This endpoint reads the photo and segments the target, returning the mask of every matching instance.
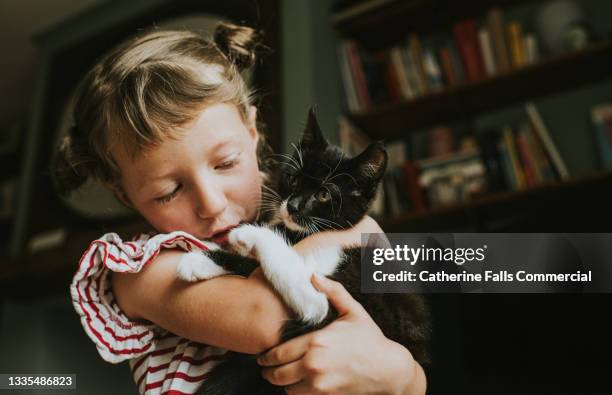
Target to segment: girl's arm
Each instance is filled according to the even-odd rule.
[[[142,319],[150,321],[179,336],[203,343],[244,353],[255,354],[266,350],[279,343],[280,339],[279,334],[284,321],[291,315],[258,269],[247,278],[236,276],[224,276],[200,282],[190,283],[176,278],[176,267],[184,252],[176,250],[164,250],[140,272],[135,274],[113,273],[111,280],[114,294],[120,307],[128,317],[135,320]]]

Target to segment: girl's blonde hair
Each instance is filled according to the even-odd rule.
[[[58,146],[52,164],[52,173],[59,191],[64,195],[77,188],[91,176],[117,191],[121,174],[110,152],[115,144],[122,144],[131,155],[136,155],[149,148],[157,146],[166,138],[175,138],[177,129],[193,120],[203,107],[217,103],[230,103],[236,105],[244,122],[248,122],[249,109],[254,97],[239,72],[255,64],[259,38],[257,32],[247,27],[222,23],[216,28],[213,40],[208,40],[190,31],[154,31],[126,42],[105,56],[84,78],[79,87],[74,113],[74,126]],[[265,159],[271,150],[261,134],[258,149],[260,170],[266,171]]]

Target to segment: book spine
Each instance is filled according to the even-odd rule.
[[[455,43],[449,40],[448,48],[453,70],[458,83],[462,83],[466,81],[466,75],[464,70],[463,65],[459,52]]]
[[[423,213],[427,211],[426,200],[423,189],[419,182],[419,168],[413,161],[406,161],[402,167],[405,177],[407,190],[412,204],[412,209],[417,213]]]
[[[342,43],[338,48],[338,53],[340,65],[341,76],[345,94],[348,109],[352,112],[356,112],[360,111],[360,107],[355,85],[355,79],[351,72],[347,51],[346,44]]]
[[[513,167],[508,147],[505,140],[502,136],[498,143],[498,151],[500,155],[502,167],[506,182],[510,190],[517,190],[519,189]]]
[[[523,189],[526,185],[526,183],[516,147],[512,130],[510,127],[505,127],[503,130],[503,137],[507,147],[511,161],[517,187],[517,189]]]
[[[526,64],[533,64],[538,62],[540,56],[539,51],[539,47],[537,39],[535,35],[530,33],[525,36],[525,43],[524,43],[526,58]]]
[[[384,84],[389,94],[390,99],[395,102],[399,101],[402,97],[401,89],[399,83],[399,79],[395,71],[391,62],[390,55],[390,51],[381,51],[376,54],[377,61],[381,64],[383,68],[383,72]]]
[[[526,110],[533,129],[541,142],[550,158],[554,168],[562,180],[569,179],[570,176],[567,168],[558,150],[551,137],[551,136],[542,119],[539,112],[533,103],[528,103],[526,106]]]
[[[371,102],[365,75],[357,46],[354,42],[347,42],[347,47],[352,74],[355,78],[357,95],[359,99],[361,109],[366,109],[371,107]]]
[[[441,70],[433,51],[430,49],[425,49],[423,55],[424,69],[428,80],[428,84],[432,90],[441,90],[443,87],[443,82]]]
[[[508,24],[508,34],[512,56],[512,63],[514,67],[520,67],[526,64],[525,56],[524,43],[524,39],[520,23],[513,21]]]
[[[494,76],[496,73],[496,68],[492,46],[489,31],[485,28],[481,28],[478,33],[480,48],[482,54],[484,66],[485,71],[487,76]]]
[[[524,172],[526,184],[528,187],[532,187],[538,184],[537,176],[535,172],[533,160],[526,143],[524,132],[525,131],[521,130],[516,134],[516,143],[521,161],[523,165]]]
[[[442,68],[444,76],[447,86],[453,86],[457,85],[458,81],[453,68],[448,47],[445,46],[439,49],[441,64],[442,62]]]
[[[424,68],[423,56],[422,49],[419,37],[415,34],[411,34],[409,38],[409,49],[413,59],[415,68],[416,75],[420,85],[420,89],[425,95],[430,89]]]
[[[465,20],[455,24],[453,30],[458,50],[461,57],[466,75],[467,81],[477,81],[481,79],[485,76],[484,68],[479,46],[475,20],[471,19],[469,20]]]
[[[403,49],[402,54],[408,79],[409,84],[415,94],[415,97],[421,97],[425,92],[421,82],[417,74],[417,67],[414,59],[412,54],[407,47]]]
[[[403,98],[410,99],[414,98],[414,92],[410,86],[405,66],[403,62],[400,48],[394,47],[391,51],[391,61],[396,72]]]
[[[510,70],[512,66],[510,60],[506,36],[506,30],[504,18],[502,11],[498,8],[492,8],[488,13],[487,18],[487,22],[495,55],[495,60],[498,72],[502,73]]]

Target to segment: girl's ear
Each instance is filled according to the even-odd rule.
[[[257,108],[254,106],[250,106],[248,110],[248,125],[247,125],[249,132],[251,135],[251,137],[255,139],[255,143],[257,143],[259,139],[259,134],[257,128]]]

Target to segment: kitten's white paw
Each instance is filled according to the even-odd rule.
[[[229,272],[218,265],[207,256],[200,252],[189,252],[182,257],[177,267],[177,276],[186,281],[192,282],[200,280],[204,280],[220,276]]]
[[[302,321],[312,324],[319,324],[327,315],[329,310],[329,306],[327,298],[325,295],[317,291],[309,284],[301,287],[297,292],[293,292],[291,303],[288,303]]]
[[[252,225],[247,224],[233,229],[229,232],[228,239],[229,243],[237,253],[243,256],[250,256],[255,253],[254,248],[262,228]]]

